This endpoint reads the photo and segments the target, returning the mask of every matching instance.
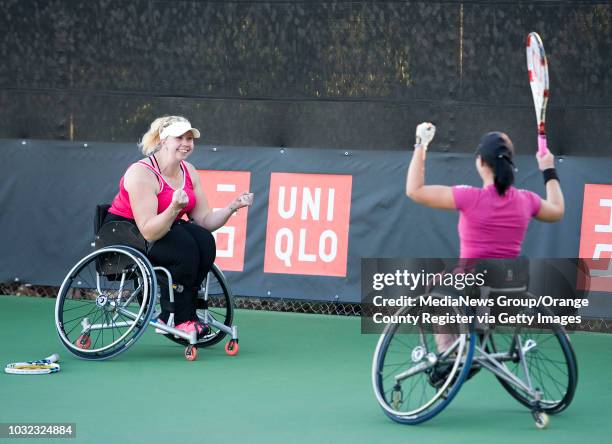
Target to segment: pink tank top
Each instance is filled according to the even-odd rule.
[[[142,160],[136,163],[144,166],[153,172],[157,177],[159,182],[160,190],[157,196],[158,201],[157,214],[159,214],[168,208],[172,201],[172,197],[175,190],[165,181],[153,156],[148,157],[152,164],[149,164]],[[109,211],[110,213],[130,219],[134,219],[131,207],[129,195],[124,186],[124,177],[122,177],[119,183],[119,191],[113,200]],[[185,163],[181,161],[181,168],[183,172],[184,182],[182,188],[187,194],[189,201],[186,207],[177,215],[176,220],[179,220],[183,215],[191,212],[195,206],[196,200],[190,175],[187,167]]]
[[[538,195],[530,191],[510,187],[503,196],[499,196],[493,184],[483,188],[462,185],[452,187],[456,208],[459,212],[459,220],[458,229],[460,241],[460,258],[514,258],[519,256],[522,244],[530,219],[539,212],[541,205],[541,200]]]

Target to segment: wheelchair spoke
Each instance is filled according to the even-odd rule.
[[[520,403],[531,408],[535,399],[534,390],[538,390],[541,396],[540,405],[544,412],[551,413],[556,413],[566,408],[572,400],[575,391],[576,381],[575,359],[568,340],[562,328],[552,324],[550,327],[534,329],[516,329],[514,335],[502,334],[495,334],[488,343],[487,348],[497,352],[507,350],[510,356],[517,360],[519,342],[525,345],[531,343],[525,350],[522,362],[505,361],[508,372],[526,384],[530,383],[530,390],[520,386],[499,374],[497,378],[506,390]],[[537,308],[524,310],[532,314],[542,310]],[[517,339],[520,335],[521,341]]]
[[[225,313],[223,313],[217,310],[213,310],[209,308],[209,314],[211,314],[211,313],[217,316],[215,319],[218,320],[221,318],[225,317]]]
[[[71,304],[69,305],[73,306],[73,308],[69,308],[64,310],[64,312],[80,309],[84,307],[85,306],[95,305],[95,302],[90,300],[89,300],[70,299]]]
[[[65,321],[63,322],[68,323],[73,322],[84,317],[87,317],[91,315],[96,309],[97,308],[95,302],[91,301],[89,301],[78,307],[69,308],[63,311],[67,312],[75,310],[83,310],[83,309],[87,310],[86,306],[87,307],[91,307],[91,309],[87,312],[85,316],[78,315],[76,318]],[[69,301],[72,303],[69,305],[72,305],[73,301]],[[73,302],[77,302],[79,301],[75,301]]]
[[[383,381],[388,380],[391,378],[394,380],[395,380],[395,376],[400,368],[404,367],[404,364],[399,364],[389,371],[385,371],[386,374],[387,372],[386,376],[383,376]],[[386,364],[383,366],[384,368],[391,364]]]
[[[546,368],[542,368],[538,365],[535,366],[536,370],[538,374],[537,381],[549,381],[553,383],[559,394],[562,394],[564,390],[564,386],[562,381],[557,378]],[[543,394],[551,393],[551,390],[547,390],[544,386]],[[531,361],[534,361],[537,359],[543,360],[539,357]],[[564,373],[564,375],[566,379],[568,374]],[[561,370],[563,373],[563,369],[558,369]]]
[[[100,337],[100,333],[99,330],[94,330],[96,338],[93,344],[93,348],[96,348],[96,346]],[[93,318],[92,324],[97,324],[102,317],[103,315],[103,313],[98,313],[94,319]],[[91,331],[90,332],[90,336],[92,336]]]
[[[541,351],[537,350],[536,349],[535,353],[529,352],[527,355],[531,357],[532,359],[541,361],[545,361],[550,363],[554,365],[558,370],[562,371],[567,368],[566,367],[566,362],[564,361],[547,358],[545,357]]]
[[[84,316],[81,316],[64,322],[67,324],[74,322],[77,322],[74,327],[72,327],[70,331],[67,333],[70,333],[74,331],[74,329],[80,327],[81,325],[80,321],[78,321],[79,319],[90,318],[92,314],[96,312],[97,307],[94,304],[91,310]]]

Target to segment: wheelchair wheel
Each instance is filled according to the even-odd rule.
[[[214,319],[218,322],[228,327],[232,327],[234,308],[233,297],[230,291],[229,286],[221,270],[214,264],[213,264],[198,293],[197,307],[197,315],[201,322],[206,323],[206,310],[208,310],[208,317]],[[200,347],[207,347],[218,343],[225,337],[227,333],[217,328],[213,325],[209,323],[209,330],[207,334],[200,338],[197,344]],[[186,346],[189,344],[187,340],[169,334],[165,336],[175,342]]]
[[[509,331],[496,332],[490,336],[485,346],[487,351],[500,352],[507,352],[512,359],[505,362],[507,369],[523,382],[530,381],[532,387],[539,390],[541,396],[537,410],[550,414],[559,413],[569,406],[574,396],[578,378],[578,371],[576,357],[567,334],[559,324],[548,324],[537,329],[518,327]],[[497,376],[500,383],[517,401],[529,408],[533,409],[536,400],[524,390],[502,378]],[[543,308],[522,309],[521,313],[533,315],[538,312],[544,315],[552,315],[550,311]],[[524,350],[524,361],[520,360],[519,353],[520,349]]]
[[[433,333],[431,325],[421,325],[411,326],[407,329],[405,324],[387,324],[378,342],[373,359],[372,374],[372,382],[376,397],[386,415],[396,422],[407,424],[417,424],[431,419],[441,411],[451,402],[469,373],[475,345],[475,334],[467,327],[456,327],[452,345],[442,353],[438,352],[436,344],[436,336],[442,333]],[[403,307],[395,314],[400,316],[409,314],[418,315],[422,308],[414,307]],[[450,312],[459,313],[457,308],[446,308]]]
[[[73,267],[63,281],[56,301],[55,316],[56,327],[61,341],[69,351],[80,358],[96,360],[110,358],[126,350],[142,335],[151,317],[155,306],[156,280],[150,263],[144,255],[133,248],[121,246],[110,246],[98,250],[84,257]]]

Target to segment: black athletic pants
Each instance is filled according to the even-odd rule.
[[[214,238],[208,230],[194,223],[181,220],[174,223],[166,235],[152,244],[146,254],[154,266],[162,266],[168,269],[172,275],[173,283],[183,287],[183,292],[174,290],[175,308],[175,325],[190,320],[197,320],[196,307],[197,291],[210,269],[215,259],[216,253],[216,247]],[[162,313],[159,318],[167,323],[170,312],[165,308],[169,299],[167,282],[164,274],[157,274],[162,299]],[[105,222],[128,221],[135,224],[133,220],[108,213]]]

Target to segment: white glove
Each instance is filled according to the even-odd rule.
[[[182,209],[187,205],[189,201],[188,197],[186,193],[183,189],[178,189],[173,193],[172,200],[172,205],[178,210]]]
[[[436,127],[432,123],[428,122],[423,122],[417,126],[416,131],[416,144],[422,146],[426,151],[429,144],[432,140],[435,134]]]

